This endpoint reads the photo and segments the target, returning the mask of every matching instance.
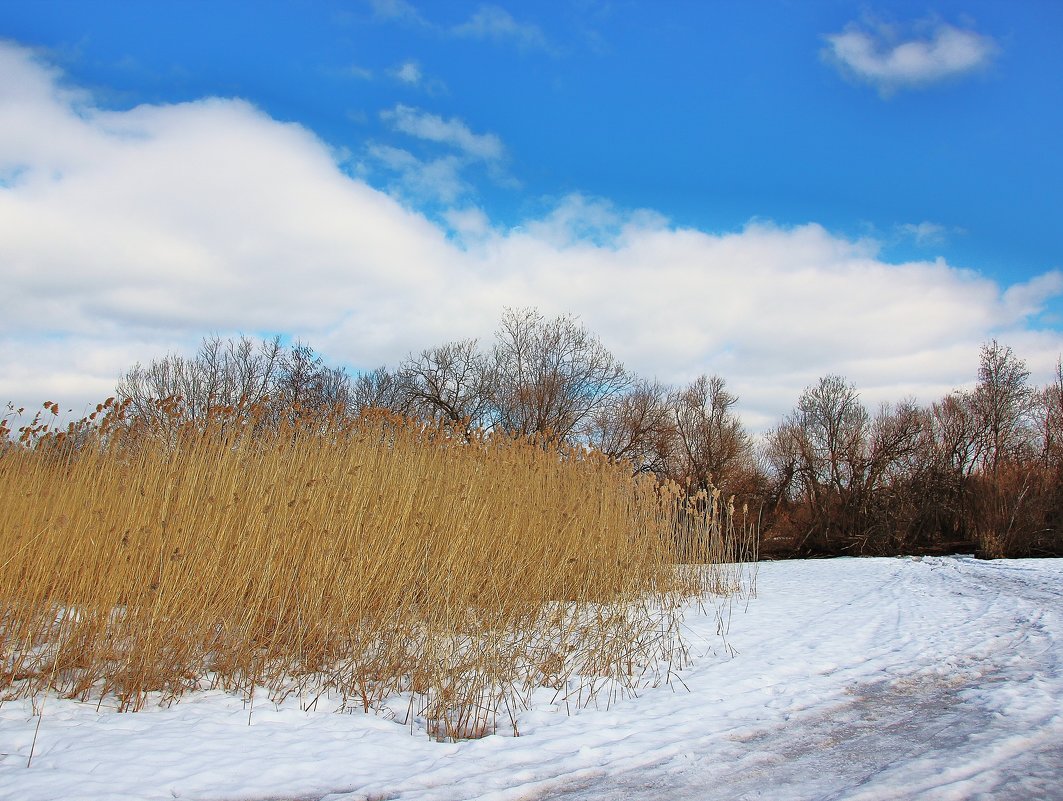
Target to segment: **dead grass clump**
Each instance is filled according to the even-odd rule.
[[[326,693],[352,709],[379,710],[399,696],[408,699],[407,720],[419,719],[437,737],[457,738],[492,732],[500,719],[512,721],[533,690],[546,686],[579,703],[669,673],[684,654],[678,635],[678,611],[689,597],[736,591],[750,533],[717,492],[684,501],[678,491],[585,450],[557,448],[545,441],[453,432],[377,412],[352,420],[340,414],[268,425],[252,410],[222,408],[200,423],[175,425],[161,402],[162,423],[145,430],[125,424],[120,409],[109,401],[89,425],[76,430],[77,449],[41,430],[0,453],[0,687],[7,698],[53,691],[76,698],[115,697],[122,710],[137,710],[153,692],[174,700],[193,688],[211,686],[277,700],[294,693],[308,705]]]

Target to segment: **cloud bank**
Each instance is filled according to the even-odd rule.
[[[191,349],[208,332],[282,333],[303,338],[334,361],[360,369],[395,363],[410,351],[457,337],[489,337],[503,306],[537,305],[546,313],[576,313],[631,369],[677,383],[707,370],[727,377],[751,426],[764,427],[792,406],[800,390],[822,373],[841,372],[857,383],[869,403],[913,393],[927,401],[974,377],[980,343],[996,335],[1026,357],[1037,378],[1046,377],[1062,346],[1060,332],[1035,325],[1046,300],[1063,292],[1063,274],[1052,272],[1006,287],[940,260],[893,264],[880,260],[875,243],[842,238],[813,223],[790,228],[760,222],[725,234],[676,227],[654,212],[620,210],[603,201],[576,196],[560,199],[551,212],[504,231],[476,206],[454,205],[444,226],[402,205],[394,197],[344,173],[329,147],[300,125],[278,122],[244,101],[220,99],[110,111],[97,107],[87,93],[65,87],[58,72],[18,45],[0,44],[0,397],[29,405],[52,399],[79,410],[107,395],[124,368],[172,349]],[[396,107],[393,123],[490,159],[503,145],[450,121]]]
[[[845,74],[874,85],[884,94],[889,94],[900,88],[924,86],[985,68],[997,54],[999,48],[991,37],[945,24],[937,24],[928,36],[901,40],[892,26],[876,25],[870,30],[851,23],[843,32],[825,36],[828,43],[823,55]]]

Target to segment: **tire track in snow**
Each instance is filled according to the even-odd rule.
[[[897,583],[887,595],[896,606],[896,615],[883,614],[875,623],[879,638],[892,632],[898,639],[870,650],[862,679],[847,687],[848,699],[796,712],[780,725],[760,727],[729,742],[693,743],[691,752],[652,768],[632,771],[540,796],[571,801],[607,801],[611,799],[815,799],[825,801],[875,801],[889,799],[1063,799],[1063,658],[1058,637],[1063,628],[1063,602],[1058,583],[1039,571],[1012,564],[928,559],[891,575]],[[860,600],[855,597],[822,611],[829,616]],[[860,671],[851,664],[839,666],[841,674]],[[885,673],[884,678],[868,678],[867,668]],[[882,593],[882,585],[868,591]]]

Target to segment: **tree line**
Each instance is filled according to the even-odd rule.
[[[180,398],[177,415],[193,422],[218,407],[267,409],[274,422],[338,410],[354,415],[373,407],[442,425],[462,436],[477,430],[500,430],[593,449],[683,487],[690,495],[716,487],[760,517],[761,553],[773,557],[822,555],[975,552],[989,557],[1063,555],[1063,364],[1047,387],[1033,387],[1027,367],[1011,348],[994,341],[983,345],[976,388],[952,393],[927,406],[908,400],[869,411],[850,382],[833,374],[804,389],[793,410],[764,436],[755,439],[743,426],[736,410],[737,399],[721,376],[703,375],[684,386],[674,387],[630,373],[593,333],[568,314],[549,318],[534,309],[506,309],[489,344],[470,339],[452,341],[412,353],[395,368],[382,367],[354,375],[328,365],[308,344],[208,336],[193,356],[170,355],[129,369],[115,390],[131,418],[174,417],[174,404],[160,405],[159,398]]]

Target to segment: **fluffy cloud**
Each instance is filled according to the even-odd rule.
[[[842,32],[826,36],[828,46],[823,54],[845,73],[876,86],[884,95],[903,87],[922,86],[983,68],[989,64],[999,50],[993,38],[945,24],[938,24],[929,36],[900,40],[892,26],[878,25],[869,30],[853,24]]]
[[[786,228],[757,223],[727,234],[677,228],[653,212],[625,212],[600,201],[574,196],[561,200],[550,214],[502,231],[480,209],[455,207],[445,228],[341,170],[329,148],[304,127],[275,121],[245,102],[217,99],[112,112],[95,107],[87,95],[61,87],[58,75],[23,49],[0,44],[0,399],[35,405],[48,398],[79,410],[106,395],[124,368],[172,349],[192,349],[204,333],[288,334],[310,342],[331,360],[362,369],[395,362],[411,350],[456,337],[489,337],[503,306],[538,305],[545,313],[575,312],[631,369],[678,383],[707,370],[727,376],[751,425],[765,426],[792,405],[802,387],[826,372],[842,372],[857,383],[870,403],[913,394],[928,400],[974,377],[979,343],[996,335],[1028,359],[1036,377],[1045,378],[1062,346],[1058,330],[1038,330],[1031,322],[1049,299],[1063,292],[1063,275],[1052,272],[1008,288],[940,261],[890,264],[879,259],[875,243],[841,238],[815,224]],[[497,146],[459,124],[414,111],[396,110],[394,120],[439,141],[491,156]]]

